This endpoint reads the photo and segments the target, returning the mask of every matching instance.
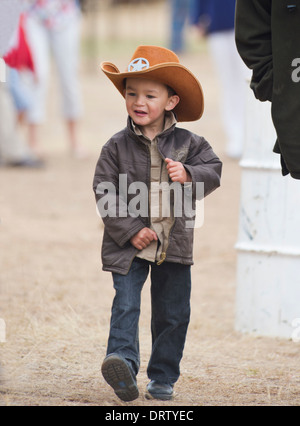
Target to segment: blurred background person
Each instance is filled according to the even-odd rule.
[[[20,0],[1,0],[0,5],[0,56],[2,57],[7,51],[9,47],[9,44],[18,26],[19,20],[21,13],[22,9],[22,5]]]
[[[215,70],[221,84],[222,95],[221,104],[221,112],[227,137],[226,153],[229,157],[238,159],[242,156],[243,149],[245,118],[245,111],[246,81],[250,76],[246,67],[238,54],[236,47],[235,40],[234,24],[236,0],[190,0],[190,18],[191,24],[197,26],[201,36],[206,37],[208,45],[213,61]]]
[[[41,167],[44,163],[35,156],[26,144],[18,127],[18,122],[13,100],[7,86],[0,82],[0,166],[37,167]]]
[[[0,165],[34,167],[40,167],[41,163],[33,154],[26,145],[17,127],[17,119],[12,98],[7,84],[10,80],[10,72],[8,67],[3,67],[4,70],[0,84]],[[22,67],[21,63],[24,58],[20,53],[19,49],[20,45],[20,18],[23,6],[21,0],[0,0],[0,56],[8,62],[13,66]]]
[[[170,49],[178,54],[183,51],[184,51],[185,47],[184,33],[185,25],[188,19],[189,15],[190,4],[190,0],[169,0],[171,5],[171,32]]]
[[[52,52],[58,73],[61,89],[63,116],[66,122],[67,132],[71,152],[76,158],[85,155],[78,141],[78,122],[82,113],[82,108],[78,73],[80,41],[80,6],[78,0],[24,0],[26,15],[26,33],[33,57],[35,72],[34,76],[26,79],[26,84],[30,91],[32,99],[26,115],[29,126],[29,143],[32,149],[39,155],[40,151],[38,132],[38,126],[45,120],[45,106],[50,67],[50,53]]]

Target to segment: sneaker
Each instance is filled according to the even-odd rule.
[[[173,386],[169,384],[160,383],[160,382],[153,380],[147,385],[147,390],[145,396],[148,399],[155,399],[168,401],[173,399],[174,392],[173,390]]]
[[[117,354],[109,354],[104,360],[102,366],[102,373],[104,378],[109,385],[113,388],[116,395],[123,401],[127,402],[135,400],[139,397],[139,392],[134,374],[132,372],[130,367],[124,358]]]

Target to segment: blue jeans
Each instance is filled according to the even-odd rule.
[[[151,267],[151,295],[152,317],[151,321],[152,343],[152,351],[147,371],[148,376],[150,380],[156,380],[163,383],[173,384],[178,380],[180,373],[180,363],[183,353],[190,316],[191,272],[190,266],[165,262],[159,266],[155,264],[135,257],[129,272],[126,276],[113,273],[114,287],[116,292],[112,308],[111,324],[107,350],[107,354],[117,353],[125,358],[131,366],[136,376],[140,366],[139,341],[139,325],[141,297],[141,292]]]

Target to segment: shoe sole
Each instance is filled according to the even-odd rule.
[[[116,355],[111,355],[104,359],[102,366],[102,374],[107,383],[113,388],[116,395],[123,401],[127,402],[135,400],[139,397],[139,391],[135,382],[132,376],[130,369],[125,360],[120,357]]]
[[[173,400],[174,396],[174,394],[170,395],[160,394],[156,394],[154,395],[152,394],[148,391],[146,391],[145,395],[146,399],[151,400],[155,399],[156,400],[168,401]]]

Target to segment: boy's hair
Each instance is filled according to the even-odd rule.
[[[168,96],[171,97],[177,95],[177,94],[174,89],[167,85],[166,87],[168,92]]]
[[[171,97],[177,95],[177,94],[174,89],[167,85],[165,85],[166,88],[168,93],[168,97]],[[124,79],[124,89],[126,89],[126,83],[127,79]]]

